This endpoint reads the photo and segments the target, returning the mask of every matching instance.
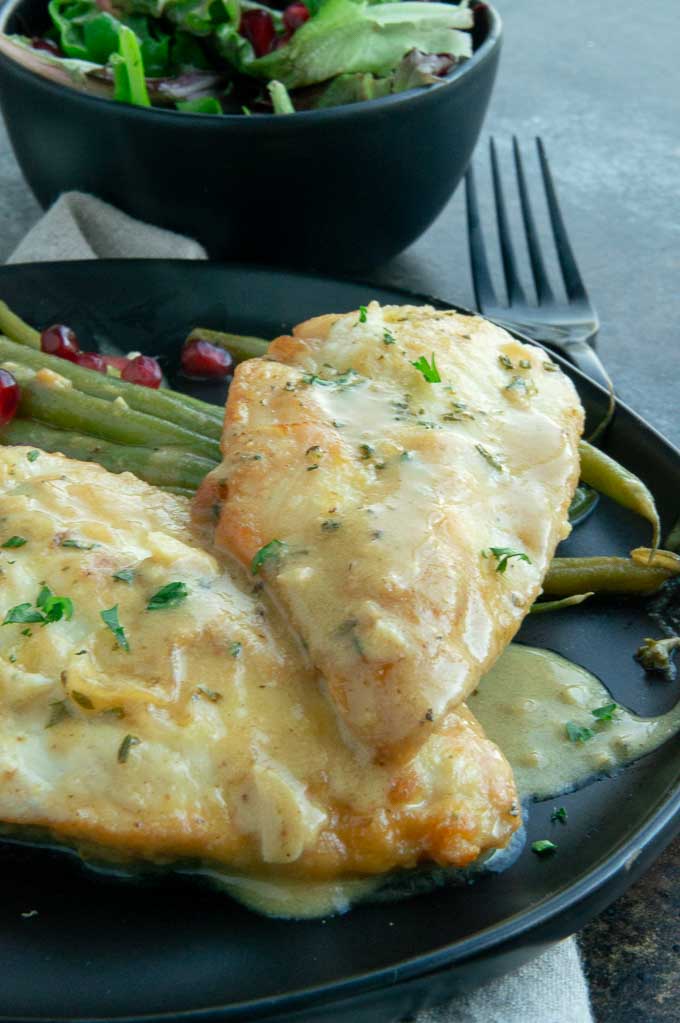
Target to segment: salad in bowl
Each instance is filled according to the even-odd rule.
[[[39,35],[0,34],[0,51],[44,77],[94,95],[133,105],[212,115],[272,113],[285,115],[301,110],[323,109],[391,95],[435,83],[472,54],[475,17],[484,4],[424,2],[417,0],[293,0],[281,9],[248,0],[49,0],[44,30]]]

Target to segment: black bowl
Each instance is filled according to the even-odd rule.
[[[346,270],[376,266],[409,245],[433,222],[461,180],[480,132],[495,77],[500,49],[501,22],[490,6],[479,13],[480,37],[474,55],[436,85],[354,105],[285,116],[263,115],[213,117],[139,108],[93,97],[46,80],[0,54],[0,103],[18,163],[41,205],[50,205],[62,192],[76,189],[95,194],[138,218],[199,239],[214,257]],[[44,28],[46,0],[0,0],[0,27],[8,32],[35,33]]]

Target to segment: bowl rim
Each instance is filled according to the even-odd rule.
[[[248,131],[258,130],[254,126],[261,123],[266,125],[269,131],[286,129],[296,124],[313,124],[383,113],[411,104],[422,102],[446,89],[455,89],[463,78],[488,60],[500,46],[503,25],[498,11],[491,3],[485,2],[489,20],[489,28],[485,39],[474,53],[435,84],[415,87],[401,93],[320,110],[296,111],[294,119],[274,114],[258,114],[251,117],[240,114],[223,114],[218,117],[208,114],[183,112],[182,123],[196,127],[209,123],[219,129],[219,125],[234,127],[239,124],[239,130]],[[155,107],[147,108],[125,103],[116,103],[110,99],[91,95],[50,80],[25,67],[5,54],[0,52],[0,62],[16,69],[19,74],[41,83],[43,87],[61,94],[66,93],[95,108],[112,107],[124,118],[157,118],[161,119],[176,118],[179,111]],[[24,0],[0,0],[0,33],[4,34],[5,26],[9,18]]]

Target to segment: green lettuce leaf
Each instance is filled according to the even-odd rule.
[[[315,110],[369,100],[436,83],[453,67],[455,62],[446,56],[425,54],[417,50],[412,50],[402,60],[393,72],[388,76],[379,78],[369,73],[341,75],[332,80],[314,103]]]
[[[176,104],[177,110],[184,112],[217,115],[223,114],[222,108],[218,100],[214,97],[205,96],[189,100],[181,101]]]
[[[99,64],[106,64],[112,56],[120,51],[120,27],[125,26],[134,32],[140,48],[145,74],[149,77],[163,77],[170,71],[170,37],[154,22],[143,16],[123,13],[118,19],[108,12],[101,11],[94,0],[50,0],[49,13],[57,33],[62,51],[70,58],[84,60]]]
[[[254,59],[234,38],[235,26],[229,23],[217,29],[217,43],[219,51],[242,72],[255,77],[279,81],[289,89],[312,85],[344,74],[365,73],[381,76],[389,74],[409,51],[415,49],[427,54],[448,54],[457,59],[470,56],[472,51],[471,36],[464,29],[472,28],[473,18],[465,0],[458,6],[414,0],[369,4],[360,0],[323,0],[318,12],[297,31],[287,45],[263,57]]]
[[[151,105],[146,84],[140,46],[136,34],[129,27],[121,25],[119,33],[119,52],[111,57],[111,63],[114,73],[114,98],[119,101],[146,107]]]
[[[283,115],[295,113],[295,108],[292,102],[287,89],[282,83],[274,80],[268,83],[267,87],[272,104],[274,113]]]

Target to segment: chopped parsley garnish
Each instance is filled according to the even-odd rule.
[[[547,371],[551,372],[555,372],[558,370],[558,366],[551,362],[543,362],[543,368]]]
[[[514,366],[510,358],[505,354],[500,354],[498,358],[499,363],[505,368],[509,370],[513,370]]]
[[[49,587],[43,586],[37,598],[35,608],[29,603],[22,603],[8,610],[2,624],[17,624],[39,623],[44,625],[64,619],[69,620],[73,617],[73,603],[70,598],[53,595]],[[31,635],[30,630],[23,630],[22,635]]]
[[[149,611],[176,607],[184,601],[188,595],[188,590],[184,582],[179,581],[175,581],[167,584],[159,590],[150,598],[146,609]]]
[[[69,597],[55,596],[47,585],[42,587],[35,604],[44,611],[43,624],[47,624],[58,621],[62,619],[71,620],[73,616],[73,602]]]
[[[557,845],[549,840],[546,839],[533,842],[530,849],[537,855],[541,856],[554,853],[557,849]]]
[[[43,614],[39,611],[32,607],[31,603],[22,603],[8,610],[3,621],[2,625],[19,623],[21,624],[43,622],[44,618]]]
[[[367,307],[362,304],[359,308],[359,318],[358,323],[362,324],[367,322]]]
[[[590,729],[586,727],[577,725],[573,722],[567,722],[565,728],[568,739],[572,742],[584,743],[593,737],[595,733]]]
[[[553,809],[550,819],[552,823],[559,822],[563,824],[567,824],[568,816],[567,811],[565,807],[561,807]]]
[[[69,716],[67,705],[65,700],[60,701],[53,701],[50,705],[51,709],[45,728],[50,728],[56,725]]]
[[[394,337],[388,329],[384,329],[383,334],[383,343],[387,345],[391,345],[396,343],[396,339]]]
[[[363,377],[354,370],[350,368],[333,378],[324,378],[312,373],[304,374],[302,378],[302,382],[309,385],[313,385],[343,389],[354,386],[366,381]]]
[[[423,376],[428,383],[441,383],[441,378],[435,360],[435,354],[433,351],[431,366],[425,356],[420,357],[411,363]]]
[[[3,543],[2,543],[1,547],[5,549],[10,549],[19,548],[23,546],[27,543],[26,539],[20,536],[15,535],[11,537]]]
[[[84,709],[91,710],[95,709],[91,699],[87,695],[75,690],[71,690],[70,695],[73,700]]]
[[[133,735],[129,734],[125,736],[120,745],[117,754],[117,759],[118,763],[125,763],[128,759],[130,751],[132,747],[140,744],[141,740]]]
[[[253,558],[251,564],[251,572],[255,575],[259,573],[260,569],[270,561],[277,561],[285,552],[287,548],[287,544],[277,539],[274,539],[260,549]]]
[[[31,463],[35,462],[40,455],[40,451],[34,449],[28,452],[27,456],[27,460]]]
[[[231,656],[235,658],[239,657],[242,651],[242,645],[239,641],[235,641],[230,644],[229,648],[229,652]]]
[[[322,449],[319,445],[313,445],[306,449],[305,455],[309,455],[313,453],[321,453]]]
[[[503,467],[502,463],[486,448],[481,444],[479,443],[475,445],[477,452],[497,471],[502,471]]]
[[[133,581],[134,577],[134,572],[132,568],[123,568],[113,574],[113,578],[117,580],[122,581],[129,584]]]
[[[496,571],[501,574],[505,574],[510,559],[515,558],[526,563],[531,564],[531,560],[524,552],[511,549],[511,548],[492,547],[488,549],[497,561]]]
[[[307,472],[317,470],[320,468],[319,464],[314,464],[305,468]]]
[[[17,659],[16,655],[15,654],[11,654],[10,653],[9,658],[10,663],[15,663]]]
[[[119,646],[128,653],[130,648],[123,626],[119,623],[118,605],[115,605],[111,608],[100,612],[100,616],[105,625],[112,631]]]
[[[475,418],[474,414],[468,411],[466,405],[461,402],[453,402],[452,404],[454,411],[445,413],[441,416],[443,421],[452,422],[456,422],[468,420],[472,420]]]
[[[528,381],[523,378],[518,376],[514,376],[509,384],[505,388],[506,391],[517,392],[529,396],[537,394],[537,389],[534,383],[530,380]]]
[[[367,460],[371,458],[375,453],[375,448],[371,445],[367,443],[362,443],[359,447],[360,454],[362,459]]]
[[[619,707],[617,703],[611,703],[595,709],[591,712],[593,717],[600,721],[611,721]]]
[[[62,540],[59,546],[65,548],[69,548],[81,550],[91,550],[101,545],[94,543],[88,544],[76,539],[67,538],[67,539]]]
[[[321,529],[326,532],[333,532],[339,530],[341,527],[341,522],[337,520],[329,520],[322,521],[321,525]]]
[[[28,637],[32,637],[32,632],[30,628],[26,628],[22,630],[21,631],[21,635]]]
[[[210,689],[204,686],[198,686],[196,691],[207,699],[212,702],[218,702],[223,699],[223,694],[216,691]]]
[[[530,369],[532,364],[531,364],[530,360],[526,359],[520,359],[518,363],[519,368],[524,369]]]

